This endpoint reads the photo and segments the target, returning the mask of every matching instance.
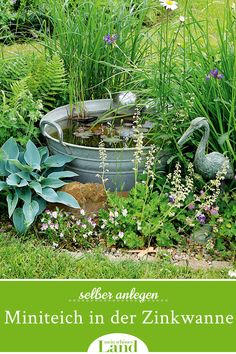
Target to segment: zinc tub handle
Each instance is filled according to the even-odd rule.
[[[66,145],[63,140],[63,132],[61,126],[55,122],[47,121],[48,120],[44,120],[40,122],[40,128],[42,132],[43,136],[47,136],[46,135],[45,127],[48,125],[49,125],[56,129],[57,133],[58,133],[59,141],[63,146],[67,146]]]

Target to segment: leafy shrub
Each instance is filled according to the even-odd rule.
[[[38,226],[40,235],[51,243],[52,243],[54,247],[60,247],[70,249],[74,249],[80,247],[84,248],[88,248],[94,245],[95,239],[94,237],[97,236],[96,227],[96,223],[92,217],[86,215],[83,209],[80,210],[80,216],[76,217],[72,214],[58,209],[57,207],[55,211],[46,210],[41,216],[40,221]]]
[[[32,56],[27,57],[23,55],[7,59],[2,59],[0,62],[0,75],[1,89],[5,91],[7,95],[9,95],[11,91],[11,87],[15,82],[24,78],[30,73],[30,62],[32,62]]]
[[[76,176],[73,172],[65,171],[55,172],[55,169],[62,168],[66,163],[71,162],[73,158],[65,155],[53,156],[49,156],[49,150],[45,147],[38,148],[30,141],[28,142],[25,150],[20,147],[12,137],[2,146],[0,151],[1,155],[0,160],[0,188],[1,194],[6,199],[8,207],[8,212],[10,219],[12,216],[14,225],[18,233],[25,233],[35,220],[37,216],[45,210],[46,206],[46,202],[57,203],[61,203],[76,208],[80,207],[77,202],[72,196],[64,192],[55,191],[66,183],[61,180],[61,178]]]
[[[46,111],[60,105],[61,97],[65,91],[66,87],[65,72],[62,60],[58,56],[54,55],[52,58],[47,60],[45,57],[33,54],[29,56],[23,56],[19,58],[8,59],[0,61],[0,79],[2,87],[5,92],[7,97],[11,97],[12,93],[12,85],[19,81],[23,81],[25,85],[19,86],[29,90],[35,100],[42,100],[43,108]]]
[[[18,142],[23,145],[25,145],[29,139],[37,139],[39,134],[39,130],[36,124],[40,119],[42,115],[40,111],[42,110],[42,105],[41,101],[35,101],[31,93],[28,89],[25,81],[21,80],[23,81],[16,82],[12,85],[10,98],[7,98],[4,93],[2,93],[3,101],[2,105],[0,105],[0,145],[2,145],[9,137],[13,137]]]
[[[58,56],[54,56],[49,60],[41,56],[32,55],[27,57],[25,56],[0,61],[0,79],[2,90],[0,94],[0,146],[10,137],[14,137],[19,143],[25,145],[28,140],[36,140],[39,134],[38,123],[42,115],[41,112],[50,110],[59,105],[62,101],[66,86],[65,71],[62,62]]]
[[[171,208],[168,203],[168,199],[165,195],[161,195],[157,192],[147,192],[146,186],[140,182],[130,193],[127,198],[122,198],[116,195],[109,195],[109,211],[101,210],[99,215],[100,219],[100,226],[106,236],[107,240],[109,246],[116,245],[120,247],[125,247],[131,249],[142,248],[151,244],[157,244],[161,246],[171,246],[180,240],[180,236],[172,223],[168,219],[163,227],[162,219],[164,214],[171,210]]]
[[[62,60],[55,54],[50,60],[40,57],[33,57],[34,59],[30,65],[30,71],[25,79],[28,87],[34,98],[42,100],[44,112],[51,109],[61,104],[57,101],[60,101],[66,88],[65,71]]]
[[[221,199],[220,188],[226,172],[225,170],[219,171],[216,178],[207,184],[203,181],[199,180],[199,176],[194,174],[192,164],[189,164],[188,173],[184,177],[179,162],[175,168],[174,172],[168,176],[167,180],[161,185],[157,184],[158,190],[154,191],[147,183],[138,183],[129,194],[128,198],[123,198],[115,194],[109,194],[109,210],[100,210],[100,227],[102,231],[106,236],[108,245],[115,245],[132,249],[146,246],[155,245],[168,247],[181,243],[185,244],[187,239],[192,237],[197,230],[201,230],[205,224],[210,224],[210,237],[218,235],[217,228],[213,224],[223,216],[225,210],[220,210],[218,204]],[[227,236],[228,242],[232,245],[234,241],[231,240],[232,237]]]

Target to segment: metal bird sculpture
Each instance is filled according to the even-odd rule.
[[[205,154],[206,147],[209,139],[210,129],[208,121],[205,117],[199,117],[191,121],[190,126],[178,142],[178,146],[182,146],[193,133],[203,127],[204,131],[202,138],[196,151],[194,160],[194,164],[196,171],[200,174],[206,179],[214,179],[218,171],[222,169],[223,165],[226,164],[227,173],[225,179],[233,179],[234,175],[233,169],[230,165],[229,160],[222,154],[218,152],[213,152],[209,154]]]

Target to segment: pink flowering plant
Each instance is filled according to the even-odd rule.
[[[96,228],[96,223],[91,216],[87,216],[84,210],[80,209],[79,213],[80,213],[79,217],[74,216],[73,214],[56,208],[54,211],[48,209],[42,214],[39,225],[38,224],[39,233],[42,237],[48,240],[55,248],[59,247],[72,249],[81,248],[88,248],[92,246],[97,235]]]

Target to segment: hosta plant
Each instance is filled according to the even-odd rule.
[[[10,218],[12,217],[15,228],[18,233],[25,233],[39,215],[45,210],[47,202],[54,203],[60,203],[75,208],[79,208],[79,205],[73,197],[67,193],[56,190],[67,183],[60,179],[77,176],[75,173],[68,171],[62,171],[63,166],[74,159],[70,156],[62,155],[49,156],[49,150],[45,147],[38,148],[29,140],[24,150],[13,138],[9,138],[0,149],[0,189],[2,196],[7,200],[8,212]]]

